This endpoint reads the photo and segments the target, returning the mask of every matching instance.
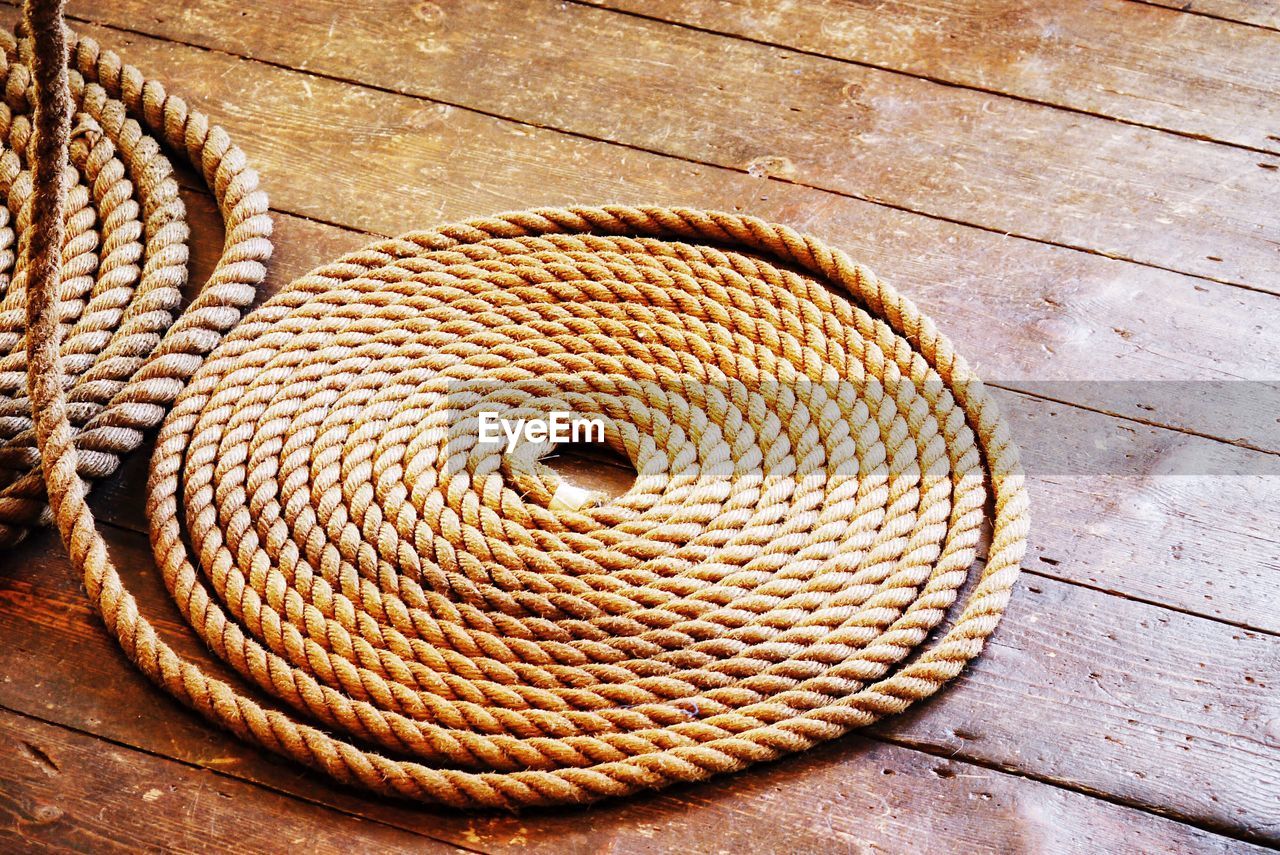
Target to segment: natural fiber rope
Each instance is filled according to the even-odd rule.
[[[812,238],[749,217],[666,208],[552,209],[509,214],[382,241],[300,278],[233,330],[181,393],[156,442],[148,504],[155,558],[183,616],[222,660],[301,717],[266,707],[178,656],[137,611],[87,510],[63,400],[54,287],[64,197],[55,179],[66,152],[55,3],[34,3],[31,26],[42,43],[35,66],[40,98],[29,270],[30,383],[52,511],[93,603],[131,660],[180,700],[249,741],[377,792],[468,807],[582,802],[741,769],[839,736],[931,695],[980,651],[1007,603],[1025,546],[1028,507],[1016,450],[987,393],[929,319],[864,268]],[[622,498],[578,511],[552,506],[558,476],[536,462],[549,445],[529,444],[510,455],[476,441],[479,412],[526,416],[557,408],[600,417],[639,471],[636,486]],[[949,630],[926,645],[966,580],[985,512],[984,462],[995,503],[986,564]]]
[[[69,144],[70,164],[63,169],[65,233],[58,312],[62,330],[62,365],[69,418],[75,427],[79,474],[87,479],[112,475],[122,455],[138,447],[146,431],[157,426],[199,363],[252,300],[271,250],[266,198],[240,150],[206,118],[87,38],[73,45],[69,81],[75,125]],[[4,104],[0,106],[0,191],[9,203],[0,209],[0,547],[21,541],[31,526],[50,522],[26,391],[27,345],[24,335],[30,269],[23,263],[13,270],[14,223],[20,228],[19,251],[26,258],[30,240],[40,240],[33,209],[31,163],[32,44],[0,32]],[[155,137],[147,136],[139,122],[191,160],[215,194],[227,228],[222,260],[197,299],[174,326],[187,274],[188,229],[172,168]]]

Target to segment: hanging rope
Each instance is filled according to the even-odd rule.
[[[252,698],[179,657],[140,614],[112,564],[84,497],[58,353],[57,253],[73,192],[61,185],[70,122],[57,3],[29,3],[38,104],[31,238],[27,243],[29,384],[52,514],[107,628],[142,671],[186,704],[247,740],[375,792],[472,808],[583,802],[731,772],[833,739],[930,696],[978,654],[1005,607],[1026,545],[1027,501],[1016,451],[990,397],[928,317],[842,253],[784,227],[736,215],[663,208],[570,208],[508,214],[381,241],[301,277],[231,332],[181,391],[155,442],[148,505],[155,559],[181,613],[214,653],[257,689]],[[477,440],[481,413],[526,419],[561,411],[602,420],[608,442],[636,466],[636,486],[620,498],[569,502],[558,475],[538,461],[554,444],[531,440],[513,450]],[[991,541],[983,568],[947,631],[930,641],[970,574],[987,505],[985,481],[995,494]]]

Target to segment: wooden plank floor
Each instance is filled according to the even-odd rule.
[[[0,848],[316,850],[936,852],[1259,851],[1280,846],[1280,79],[1280,3],[1263,0],[1101,0],[1087,4],[1010,0],[965,3],[726,0],[423,1],[70,0],[73,24],[159,78],[224,124],[261,170],[274,207],[278,250],[266,292],[376,235],[530,205],[609,202],[679,204],[749,212],[813,232],[865,261],[923,306],[994,385],[1025,448],[1035,513],[1027,570],[988,652],[936,699],[873,730],[739,776],[585,809],[474,816],[369,798],[252,751],[185,712],[130,668],[91,615],[56,537],[43,531],[0,559]],[[144,610],[179,651],[204,660],[154,576],[142,513],[145,452],[94,493],[110,544]],[[186,195],[195,228],[194,279],[211,269],[222,239],[211,199],[192,183]],[[559,461],[570,478],[604,489],[625,490],[627,474],[614,463],[584,454]],[[11,26],[19,12],[0,0],[0,23]]]

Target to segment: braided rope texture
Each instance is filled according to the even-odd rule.
[[[253,171],[222,129],[100,46],[86,37],[71,44],[68,83],[72,99],[69,156],[62,178],[66,191],[58,310],[64,383],[69,418],[76,431],[77,469],[82,478],[99,479],[113,474],[122,456],[140,446],[146,432],[156,427],[196,368],[252,301],[271,250],[267,200]],[[33,526],[51,523],[27,395],[26,306],[29,280],[25,259],[32,234],[33,177],[30,168],[33,99],[31,40],[0,31],[3,102],[0,106],[0,192],[8,203],[0,208],[0,547],[17,544]],[[227,237],[221,262],[195,301],[175,324],[187,278],[189,230],[174,170],[160,143],[184,154],[213,191],[225,221]]]
[[[990,396],[927,316],[867,270],[814,238],[746,216],[683,209],[611,207],[522,211],[383,240],[305,275],[247,317],[190,377],[157,436],[147,506],[156,563],[183,617],[216,655],[253,687],[249,695],[178,656],[143,616],[115,570],[85,500],[57,351],[56,257],[33,245],[29,377],[52,514],[107,628],[141,670],[183,702],[246,740],[378,793],[471,808],[588,802],[731,772],[833,739],[932,695],[979,653],[1004,611],[1025,550],[1029,509],[1017,452]],[[520,419],[562,410],[602,420],[608,442],[636,466],[637,484],[623,496],[574,509],[555,502],[560,476],[539,461],[553,444],[529,441],[512,449],[477,441],[481,413]],[[56,169],[46,168],[50,186],[35,190],[44,223],[62,222]],[[970,580],[991,487],[994,499],[987,561]],[[52,106],[40,127],[56,165],[58,119]],[[57,62],[42,73],[48,104],[57,106]],[[43,29],[55,55],[62,29]]]

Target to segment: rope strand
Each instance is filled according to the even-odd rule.
[[[28,2],[36,107],[34,188],[27,254],[28,384],[51,513],[107,629],[144,673],[184,703],[246,740],[374,792],[469,808],[581,803],[731,772],[830,740],[931,696],[979,653],[1006,606],[1027,543],[1027,499],[1017,452],[991,398],[947,340],[913,304],[842,253],[789,228],[734,214],[654,207],[542,209],[479,219],[375,243],[304,275],[246,318],[202,361],[223,319],[243,301],[199,302],[174,325],[143,370],[176,396],[154,445],[147,509],[155,560],[183,617],[218,657],[281,706],[271,709],[177,655],[142,615],[117,573],[85,501],[59,356],[59,252],[71,199],[65,184],[70,115],[60,3]],[[608,443],[634,463],[638,481],[622,498],[564,505],[560,476],[540,462],[555,443],[528,439],[510,452],[477,439],[482,413],[523,420],[563,411],[600,420]],[[91,42],[77,41],[70,63],[187,151],[233,211],[257,195],[225,137]],[[987,562],[950,628],[932,640],[975,562],[990,484],[995,500]],[[229,246],[217,285],[253,285],[237,265],[264,259]]]

